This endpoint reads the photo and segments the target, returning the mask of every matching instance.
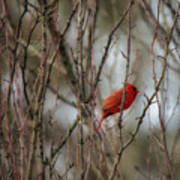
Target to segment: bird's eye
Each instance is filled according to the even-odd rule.
[[[133,86],[133,91],[136,92],[136,88],[134,87]]]

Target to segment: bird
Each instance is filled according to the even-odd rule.
[[[123,88],[120,89],[114,92],[103,101],[102,106],[102,115],[99,121],[98,125],[96,129],[97,134],[98,132],[101,127],[103,120],[109,116],[117,113],[120,112],[121,105],[123,94]],[[129,108],[135,100],[136,97],[139,92],[140,94],[140,92],[136,86],[132,84],[128,83],[127,82],[125,89],[125,96],[123,110],[125,110]]]

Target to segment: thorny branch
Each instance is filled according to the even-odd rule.
[[[108,53],[112,40],[114,34],[122,23],[127,15],[131,8],[134,3],[134,0],[131,0],[126,11],[123,14],[120,19],[110,33],[108,37],[107,44],[106,43],[104,54],[103,54],[101,62],[99,67],[98,70],[95,80],[94,87],[96,88],[98,84],[101,73],[107,57]]]
[[[115,173],[118,165],[120,161],[120,152],[121,152],[124,145],[124,142],[122,134],[122,121],[123,111],[125,100],[125,94],[126,84],[128,80],[129,74],[130,58],[131,41],[131,6],[128,13],[128,33],[127,50],[127,58],[126,67],[124,83],[123,94],[122,99],[122,103],[120,107],[120,115],[118,124],[120,132],[120,146],[119,151],[115,158],[111,173],[109,178],[110,180],[114,179]],[[131,3],[133,2],[132,0]]]

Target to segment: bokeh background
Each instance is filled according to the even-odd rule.
[[[1,135],[0,142],[0,175],[2,179],[66,179],[70,180],[81,179],[111,179],[134,180],[179,179],[180,175],[180,113],[179,109],[180,96],[180,4],[178,0],[129,0],[124,1],[118,0],[14,0],[0,0],[0,131]],[[95,133],[95,128],[101,116],[101,102],[115,90],[123,87],[125,82],[134,83],[141,92],[131,107],[122,113],[122,128],[119,128],[120,114],[112,115],[105,120],[99,133]]]

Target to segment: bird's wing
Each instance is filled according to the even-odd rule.
[[[121,105],[121,100],[123,92],[123,90],[121,89],[117,91],[116,91],[104,100],[103,104],[102,105],[102,110],[105,111],[112,108],[116,107],[116,108]]]

